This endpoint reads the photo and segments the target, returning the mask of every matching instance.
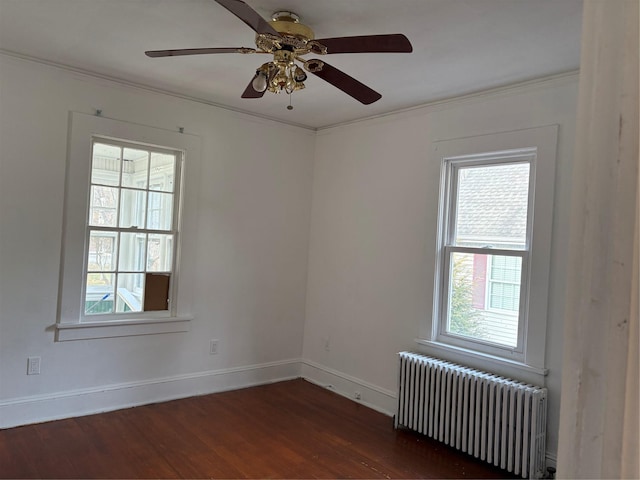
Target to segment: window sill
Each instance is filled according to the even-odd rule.
[[[59,323],[55,325],[56,331],[56,341],[67,341],[145,335],[185,332],[189,331],[190,327],[190,323],[193,317],[186,316],[158,319],[148,319],[100,322],[70,323]]]
[[[488,369],[494,368],[502,370],[506,369],[512,371],[538,375],[543,377],[548,374],[548,369],[533,366],[488,354],[470,350],[463,348],[442,343],[419,338],[414,340],[420,345],[423,345],[436,352],[441,352],[457,358],[453,361],[463,362],[466,360],[473,364],[477,364],[480,360]],[[475,365],[471,365],[476,369]],[[459,358],[463,360],[456,360]]]

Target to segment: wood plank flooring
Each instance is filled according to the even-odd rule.
[[[407,431],[393,429],[392,420],[388,417],[303,380],[294,380],[274,384],[139,407],[107,413],[9,429],[0,431],[0,478],[293,478],[510,478],[509,474],[436,442]]]

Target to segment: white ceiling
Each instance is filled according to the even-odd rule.
[[[209,47],[254,47],[254,32],[236,17],[213,0],[0,0],[0,49],[6,53],[36,58],[194,98],[249,113],[311,128],[320,128],[427,103],[433,101],[577,69],[579,60],[582,0],[245,0],[248,4],[267,19],[276,10],[291,10],[315,31],[316,38],[387,33],[404,33],[414,45],[412,54],[347,54],[329,56],[322,58],[381,93],[382,99],[367,107],[311,74],[306,82],[307,88],[293,95],[293,111],[287,110],[288,96],[266,93],[262,99],[241,99],[240,95],[263,60],[262,56],[233,54],[161,58],[152,59],[144,55],[145,50]]]

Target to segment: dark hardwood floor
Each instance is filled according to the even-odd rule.
[[[9,429],[0,431],[0,478],[510,478],[509,474],[431,440],[407,431],[393,429],[392,420],[388,417],[303,380],[296,380],[275,384],[133,408],[107,413]]]

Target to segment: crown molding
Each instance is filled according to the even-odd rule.
[[[463,95],[447,97],[422,104],[381,114],[317,128],[317,133],[325,133],[338,128],[379,121],[393,120],[412,117],[465,104],[482,101],[492,98],[518,94],[544,88],[551,88],[578,82],[579,76],[579,70],[571,70],[569,71],[509,84],[489,89],[481,90]]]
[[[153,87],[142,83],[134,82],[118,77],[102,74],[92,71],[36,57],[30,56],[0,48],[0,56],[25,61],[50,67],[85,77],[106,81],[113,84],[157,94],[164,95],[205,105],[221,109],[255,121],[256,120],[303,129],[314,133],[317,129],[308,125],[292,122],[288,122],[275,118],[250,112],[245,110],[235,108],[198,97],[183,94],[170,90]]]
[[[118,77],[102,74],[92,71],[0,48],[0,56],[17,59],[42,65],[73,73],[74,74],[101,80],[127,87],[168,96],[218,108],[251,119],[293,127],[311,132],[324,133],[337,128],[381,120],[403,118],[422,114],[440,109],[448,108],[470,102],[479,101],[492,97],[515,94],[537,88],[547,88],[577,82],[579,75],[579,70],[574,70],[509,84],[462,95],[447,97],[418,105],[362,118],[314,128],[308,125],[291,122],[235,108],[198,97],[183,94],[170,90],[153,87],[142,83],[134,82]]]

